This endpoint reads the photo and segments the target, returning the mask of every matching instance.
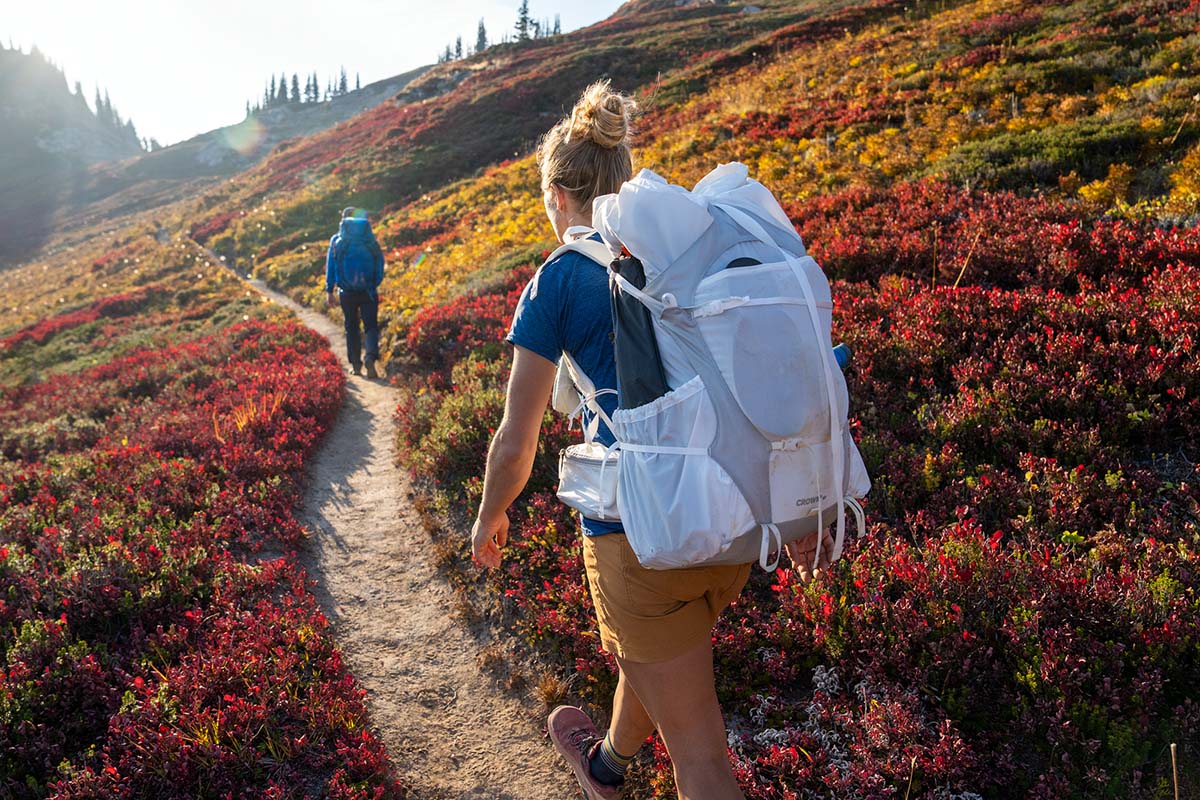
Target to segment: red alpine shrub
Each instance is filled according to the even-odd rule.
[[[1200,334],[1200,232],[1105,220],[1079,221],[1075,210],[1043,198],[969,191],[929,180],[885,189],[853,189],[793,207],[797,227],[834,280],[834,337],[855,349],[849,379],[852,427],[875,484],[867,500],[870,530],[824,578],[802,588],[790,570],[756,575],[714,632],[718,685],[731,730],[731,759],[748,798],[775,800],[817,794],[870,797],[1057,797],[1112,793],[1149,798],[1170,774],[1162,750],[1174,740],[1192,757],[1200,726],[1200,706],[1187,690],[1199,680],[1200,602],[1190,590],[1198,580],[1200,521],[1200,371],[1194,350]],[[477,502],[484,450],[502,410],[507,363],[495,345],[506,329],[522,279],[508,287],[421,312],[408,340],[419,367],[398,417],[406,464],[453,504]],[[603,706],[614,686],[614,666],[598,645],[571,514],[552,498],[557,451],[573,437],[559,417],[549,417],[529,493],[515,507],[505,570],[488,581],[513,629],[582,675],[586,694]],[[670,763],[659,748],[655,787],[670,793]]]
[[[367,731],[363,694],[343,666],[293,555],[260,562],[255,552],[293,548],[304,535],[293,513],[305,458],[329,426],[340,403],[345,378],[325,343],[296,324],[252,322],[159,349],[136,349],[111,361],[0,393],[0,646],[0,794],[9,797],[182,797],[258,794],[281,796],[399,797],[403,794],[378,740]],[[136,313],[140,298],[118,297],[96,303],[89,310],[97,316]]]

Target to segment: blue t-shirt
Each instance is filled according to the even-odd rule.
[[[563,351],[569,352],[597,389],[617,389],[617,383],[607,269],[578,252],[567,252],[544,265],[533,277],[522,293],[506,340],[557,363]],[[621,523],[582,518],[583,533],[590,536],[622,531]],[[601,419],[595,440],[606,446],[611,445],[616,439]],[[617,408],[617,395],[606,394],[596,399],[610,417]],[[585,407],[583,421],[585,426],[594,415]]]

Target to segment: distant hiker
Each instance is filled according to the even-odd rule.
[[[376,367],[379,356],[378,289],[384,275],[384,256],[372,230],[365,211],[348,206],[342,213],[338,233],[331,238],[326,264],[325,290],[329,307],[340,304],[344,317],[348,359],[355,375],[360,375],[363,364],[363,346],[360,334],[360,319],[365,342],[365,359],[366,375],[373,379],[379,377]]]
[[[585,438],[607,448],[615,439],[603,419],[615,411],[617,379],[607,263],[613,259],[591,224],[594,199],[615,192],[633,176],[629,133],[634,101],[599,82],[586,89],[571,113],[548,132],[537,148],[545,208],[558,240],[564,243],[537,272],[521,296],[507,340],[515,346],[504,417],[490,445],[480,508],[472,532],[473,555],[485,567],[498,568],[509,529],[507,510],[529,481],[543,416],[556,385],[556,361],[591,378],[591,407],[582,409]],[[657,728],[672,758],[679,797],[688,800],[736,800],[743,797],[728,761],[726,732],[714,685],[711,631],[719,613],[739,594],[749,575],[750,564],[659,570],[642,568],[628,543],[621,523],[582,515],[584,563],[604,649],[614,655],[620,670],[608,733],[603,736],[581,709],[562,705],[551,713],[548,725],[553,743],[570,764],[587,798],[617,798],[626,767]],[[794,549],[815,557],[815,538]]]

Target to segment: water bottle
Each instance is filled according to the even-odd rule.
[[[845,370],[851,361],[853,354],[852,349],[846,343],[840,343],[833,347],[833,352],[838,365],[840,369]]]

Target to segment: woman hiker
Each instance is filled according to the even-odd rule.
[[[551,740],[570,765],[587,798],[618,798],[626,767],[649,736],[657,729],[672,759],[679,798],[689,800],[734,800],[744,797],[735,780],[727,754],[727,736],[714,685],[711,632],[717,616],[741,592],[751,568],[749,564],[664,570],[642,568],[618,523],[582,518],[584,564],[599,626],[602,647],[614,655],[620,670],[608,732],[602,735],[582,709],[562,705],[551,713],[548,723]],[[568,251],[545,264],[522,293],[507,340],[515,346],[504,416],[489,448],[482,501],[471,535],[474,558],[488,568],[498,568],[509,531],[508,508],[521,492],[530,476],[544,414],[555,382],[557,360],[568,351],[598,389],[617,389],[607,270],[582,254]],[[591,225],[593,199],[617,191],[632,175],[630,124],[635,102],[599,81],[586,89],[571,113],[545,135],[537,148],[545,208],[558,240],[565,243],[581,237],[598,237]],[[812,564],[815,536],[790,549],[797,565]],[[617,406],[614,393],[597,398],[609,416]],[[606,446],[615,440],[602,421],[596,439]]]

